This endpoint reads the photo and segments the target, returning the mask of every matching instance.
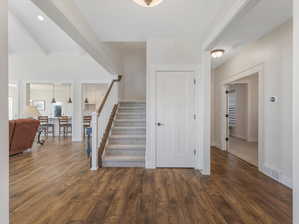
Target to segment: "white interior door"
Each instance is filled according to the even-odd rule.
[[[156,75],[156,155],[157,167],[194,167],[195,155],[195,151],[194,130],[195,126],[194,115],[195,92],[194,83],[194,72],[157,72]]]

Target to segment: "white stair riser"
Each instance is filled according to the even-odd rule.
[[[123,108],[134,109],[132,108],[137,109],[146,109],[146,106],[144,105],[120,105],[119,108]]]
[[[145,150],[143,149],[144,150],[138,149],[108,149],[107,153],[105,154],[108,155],[113,155],[117,156],[121,155],[130,156],[145,156]]]
[[[121,128],[113,128],[112,131],[112,135],[145,135],[146,133],[146,129],[144,128],[140,129],[142,128],[137,129]]]
[[[106,167],[145,167],[145,162],[143,161],[137,161],[139,162],[134,161],[130,162],[124,161],[103,161],[103,166]]]
[[[114,121],[114,127],[144,127],[146,126],[146,122],[144,121],[121,121],[118,120]]]
[[[147,105],[145,103],[131,102],[125,102],[127,103],[121,102],[120,105],[122,107],[138,106],[142,106],[144,107]]]
[[[119,145],[144,145],[146,142],[145,138],[109,138],[109,144],[114,145],[112,144]]]
[[[118,111],[120,113],[145,113],[146,110],[142,108],[119,108]]]
[[[144,114],[120,114],[116,116],[116,119],[146,119],[146,115]]]

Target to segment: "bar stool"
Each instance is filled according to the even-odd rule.
[[[53,135],[51,136],[55,136],[55,125],[53,123],[49,123],[49,119],[48,116],[39,116],[38,119],[40,122],[40,126],[45,134],[45,136],[48,136],[49,133]],[[51,131],[48,129],[51,128]]]
[[[68,122],[70,121],[70,120],[68,116],[62,116],[58,118],[59,122],[59,135],[60,137],[62,133],[63,135],[64,136],[68,136],[69,133],[72,133],[72,124]]]
[[[87,133],[86,130],[91,127],[91,124],[92,116],[83,116],[83,127],[84,135],[85,137]]]

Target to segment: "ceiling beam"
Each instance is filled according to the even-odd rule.
[[[68,35],[89,54],[89,55],[109,72],[113,74],[121,74],[121,67],[120,58],[119,54],[112,49],[106,44],[98,40],[98,37],[85,20],[85,19],[75,4],[73,0],[30,0],[38,7],[50,18]]]
[[[37,45],[39,49],[43,54],[48,55],[50,52],[39,40],[33,33],[27,25],[19,18],[18,18],[17,14],[12,11],[14,10],[9,9],[8,13],[10,18],[13,18],[16,25],[20,27],[25,34],[26,35]]]
[[[237,0],[233,5],[228,11],[225,11],[223,15],[218,17],[219,18],[214,25],[209,27],[215,27],[208,34],[204,40],[202,47],[203,51],[208,51],[212,49],[219,40],[219,39],[224,32],[227,27],[236,19],[241,17],[245,14],[252,8],[258,4],[261,0]]]

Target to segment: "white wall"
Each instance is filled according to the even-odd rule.
[[[55,81],[57,82],[70,80],[83,81],[101,81],[106,82],[111,79],[111,75],[88,55],[78,55],[56,54],[51,54],[48,56],[29,56],[31,55],[23,56],[13,55],[9,56],[9,80],[12,81],[24,80],[41,81],[47,82],[48,81]]]
[[[99,107],[108,89],[109,85],[107,84],[101,84],[89,83],[85,83],[87,84],[82,84],[82,99],[83,115],[91,115],[91,113],[96,111]],[[85,104],[84,102],[87,97],[88,101],[88,104]]]
[[[293,63],[294,67],[293,76],[293,113],[294,117],[293,126],[293,177],[294,178],[293,183],[294,188],[293,189],[293,224],[299,224],[299,149],[299,93],[299,65],[298,61],[299,55],[299,4],[298,0],[294,0],[293,13],[294,19],[293,17],[294,23],[294,34],[293,38],[294,44],[294,50]]]
[[[0,117],[0,145],[1,143],[0,152],[0,200],[0,223],[5,224],[9,224],[9,218],[8,199],[9,195],[8,188],[8,130],[8,64],[7,57],[8,51],[7,22],[7,15],[8,11],[7,6],[7,2],[8,1],[4,0],[0,2],[0,98],[1,102]]]
[[[135,100],[146,101],[146,48],[131,48],[129,49],[125,49],[122,51],[123,71],[123,75],[122,79],[120,83],[120,94],[121,100]]]
[[[9,90],[8,94],[9,98],[12,98],[13,105],[11,109],[12,109],[10,116],[12,116],[8,119],[14,119],[18,118],[19,114],[18,101],[18,94],[17,85],[15,84],[11,84],[10,82],[9,86]]]
[[[258,140],[258,112],[259,106],[258,108],[259,102],[258,103],[259,98],[258,85],[259,87],[258,80],[258,74],[254,74],[256,75],[251,75],[248,79],[243,81],[248,82],[248,124],[247,137],[247,141],[252,142],[257,142]]]
[[[237,55],[214,71],[215,87],[215,109],[214,114],[215,118],[214,136],[213,140],[216,144],[220,144],[221,140],[220,125],[220,121],[222,117],[219,106],[221,103],[217,95],[219,96],[220,83],[240,73],[252,68],[257,65],[263,65],[264,74],[263,93],[264,117],[263,126],[264,124],[263,167],[260,168],[278,174],[280,181],[291,186],[292,178],[292,154],[291,150],[292,146],[292,80],[292,24],[290,20],[259,40],[247,46]],[[277,103],[271,103],[269,99],[272,95],[278,97]]]
[[[31,56],[29,55],[25,56],[13,55],[9,56],[9,80],[18,84],[20,95],[20,106],[21,114],[24,109],[26,104],[26,82],[71,83],[73,87],[72,97],[73,101],[73,136],[73,141],[80,141],[82,138],[81,119],[82,121],[81,83],[107,83],[115,77],[110,74],[89,56],[87,55],[51,54],[47,56]]]
[[[188,39],[183,40],[167,39],[153,39],[147,41],[147,63],[148,67],[152,65],[189,65],[200,64],[201,57],[200,50],[200,45],[196,44],[192,39],[188,40]]]

